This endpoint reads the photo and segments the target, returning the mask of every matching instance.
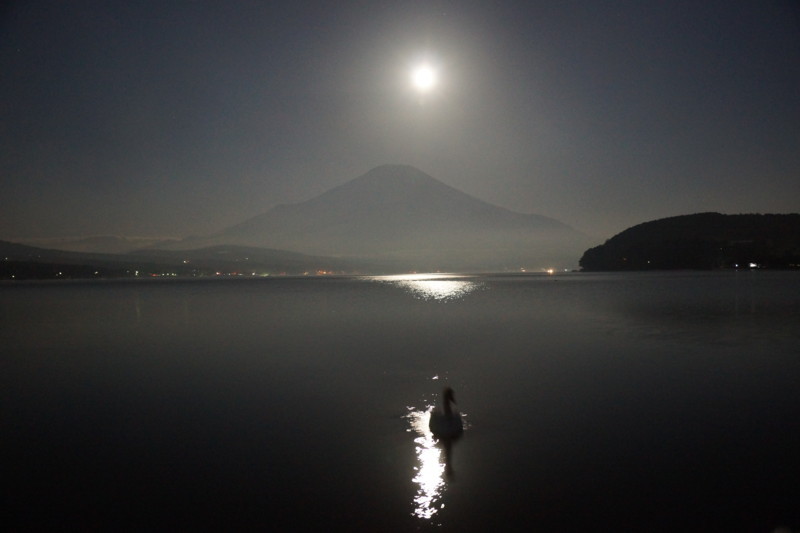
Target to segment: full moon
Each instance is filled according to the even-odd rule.
[[[430,65],[420,65],[412,71],[411,79],[414,87],[421,92],[428,92],[437,84],[437,73]]]

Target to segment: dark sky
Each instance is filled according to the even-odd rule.
[[[794,0],[548,1],[506,2],[436,1],[281,2],[271,1],[25,1],[0,11],[0,240],[82,235],[179,236],[216,231],[260,213],[275,204],[302,201],[386,163],[409,163],[454,187],[512,210],[551,216],[603,240],[637,222],[700,211],[785,213],[800,211],[800,3]],[[416,94],[409,83],[410,68],[424,58],[439,69],[440,84],[428,95]]]

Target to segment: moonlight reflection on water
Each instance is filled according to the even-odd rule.
[[[450,463],[450,450],[454,439],[448,441],[436,439],[430,430],[429,424],[434,405],[427,405],[421,411],[412,407],[407,407],[408,412],[404,417],[409,423],[408,432],[417,434],[414,440],[417,463],[414,468],[414,476],[411,480],[418,486],[413,499],[413,510],[412,515],[418,518],[430,521],[439,527],[442,523],[434,523],[437,513],[446,506],[443,500],[448,481],[452,481],[452,467]]]
[[[436,441],[429,429],[430,413],[434,406],[429,406],[423,411],[418,411],[410,407],[406,418],[412,427],[407,431],[416,433],[415,444],[415,451],[419,464],[414,468],[415,474],[413,480],[419,487],[413,499],[414,505],[413,515],[419,518],[430,520],[444,504],[437,505],[442,498],[445,486],[444,476],[445,466],[442,456],[442,450],[436,446]]]
[[[464,276],[445,274],[411,274],[407,275],[376,276],[368,279],[383,282],[402,288],[417,299],[426,300],[448,301],[461,299],[480,288],[480,284]]]

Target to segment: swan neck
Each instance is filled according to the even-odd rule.
[[[451,415],[452,413],[451,401],[448,398],[444,403],[444,414],[447,415]]]

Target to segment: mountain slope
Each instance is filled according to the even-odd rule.
[[[512,268],[518,266],[552,266],[553,262],[574,264],[587,243],[584,236],[556,220],[541,216],[520,214],[486,203],[453,188],[412,167],[399,165],[388,165],[375,168],[364,175],[302,203],[278,206],[261,215],[225,230],[209,239],[184,241],[181,246],[188,247],[213,244],[232,244],[274,248],[312,254],[384,258],[398,260],[410,266],[445,268]]]
[[[583,270],[592,271],[618,270],[735,268],[753,263],[761,267],[784,268],[796,268],[800,261],[800,214],[753,214],[727,215],[716,213],[701,213],[655,220],[634,226],[611,238],[602,245],[587,250],[579,262]]]
[[[88,279],[133,277],[174,276],[194,277],[228,275],[300,274],[311,272],[365,272],[376,273],[393,272],[393,266],[374,261],[351,261],[344,259],[306,255],[287,251],[235,246],[217,246],[186,251],[150,250],[124,254],[107,254],[72,252],[34,247],[0,240],[0,280],[51,279]]]
[[[97,235],[85,237],[44,238],[27,240],[21,243],[30,246],[63,251],[90,253],[109,253],[113,254],[124,253],[150,247],[161,246],[175,239],[136,237],[129,237],[109,235]]]

